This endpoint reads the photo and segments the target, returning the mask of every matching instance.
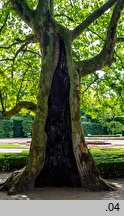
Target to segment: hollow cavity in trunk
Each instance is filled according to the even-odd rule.
[[[70,82],[68,73],[67,64],[66,52],[65,47],[63,41],[60,40],[59,45],[59,57],[57,66],[55,70],[53,78],[50,92],[48,102],[48,114],[46,122],[45,131],[47,135],[47,141],[46,156],[44,165],[43,169],[37,178],[35,182],[35,187],[48,186],[81,186],[80,179],[76,163],[73,152],[72,141],[71,121],[70,112],[69,94],[70,92]]]

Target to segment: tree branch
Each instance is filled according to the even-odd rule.
[[[117,27],[118,21],[121,15],[121,13],[124,7],[124,0],[118,0],[117,4],[116,4],[110,21],[108,29],[107,35],[103,48],[99,54],[94,57],[90,59],[81,61],[76,63],[77,70],[79,71],[80,76],[84,76],[88,74],[92,73],[103,68],[108,65],[110,66],[112,63],[114,58],[113,57],[114,53],[114,49],[116,41],[116,38],[115,38]]]
[[[28,34],[24,40],[18,39],[20,38],[14,39],[17,41],[13,43],[8,46],[0,46],[0,49],[9,49],[14,46],[19,44],[26,43],[27,41],[28,45],[30,43],[34,43],[38,42],[34,34],[29,34],[29,36]]]
[[[110,8],[115,4],[116,1],[117,3],[117,0],[110,0],[108,1],[102,6],[95,11],[81,23],[74,29],[72,30],[70,30],[70,37],[73,42],[85,29],[97,19],[102,15]]]
[[[54,13],[54,0],[50,0],[50,10],[52,16]]]
[[[101,79],[97,76],[85,89],[82,93],[81,91],[80,94],[84,94],[91,86],[93,84],[98,80]]]
[[[31,10],[28,6],[26,2],[26,0],[10,0],[10,1],[12,4],[14,9],[21,18],[28,26],[32,27],[32,20],[33,14],[33,10]]]
[[[5,111],[3,99],[1,89],[0,91],[0,100],[2,108],[2,112],[4,112]]]
[[[124,42],[124,37],[122,38],[117,38],[116,41],[117,43],[122,42]]]
[[[29,49],[22,49],[23,52],[26,53],[24,52],[29,52],[33,54],[38,55],[41,59],[41,54],[37,52],[33,51]]]
[[[6,17],[2,26],[0,29],[0,33],[1,33],[3,28],[5,27],[9,14],[9,12],[6,16]]]
[[[87,30],[98,36],[102,41],[105,41],[98,33],[94,31],[89,28],[87,28]]]
[[[47,12],[48,14],[48,10],[50,14],[53,15],[54,11],[53,12],[54,8],[54,0],[44,0],[46,1],[42,0],[39,0],[36,10],[37,13],[39,14],[39,13],[43,15],[44,16]]]
[[[70,4],[72,8],[74,7],[73,4],[72,0],[70,0]]]
[[[16,100],[16,105],[18,103],[20,95],[22,88],[24,80],[26,74],[26,70],[23,74],[23,75],[20,85],[17,95]]]
[[[16,52],[13,59],[13,65],[14,63],[16,58],[21,51],[23,51],[23,50],[25,47],[26,46],[30,43],[27,42],[21,46]]]
[[[20,112],[21,110],[21,109],[25,108],[24,109],[30,110],[35,113],[36,113],[37,109],[37,105],[32,102],[22,101],[20,102],[18,102],[13,109],[9,110],[10,111],[5,111],[2,113],[3,117],[10,117]]]
[[[69,21],[74,22],[74,19],[73,19],[65,14],[63,13],[58,14],[54,15],[54,17],[62,17],[60,16],[65,17],[69,20]]]
[[[0,59],[0,62],[5,61],[12,61],[12,66],[11,64],[12,68],[16,58],[21,51],[24,51],[24,49],[28,44],[37,42],[37,40],[35,36],[36,35],[30,34],[28,35],[27,36],[24,40],[17,39],[18,41],[19,42],[15,42],[11,44],[8,46],[0,46],[0,49],[8,49],[12,47],[13,46],[17,45],[22,44],[18,50],[16,52],[13,58],[9,59],[11,58]]]
[[[0,59],[0,62],[7,61],[13,61],[13,59],[11,58],[6,58],[4,59]]]

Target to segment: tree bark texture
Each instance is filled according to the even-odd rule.
[[[14,193],[20,191],[30,190],[32,187],[55,186],[69,186],[86,188],[92,190],[112,190],[114,186],[112,186],[101,178],[92,157],[87,148],[83,134],[80,116],[80,99],[79,95],[80,87],[80,79],[78,71],[76,70],[76,66],[73,60],[71,44],[72,42],[68,30],[52,20],[44,4],[43,16],[36,17],[36,20],[32,22],[34,32],[40,44],[42,52],[42,62],[40,79],[39,84],[39,93],[37,99],[37,105],[36,118],[33,126],[32,141],[27,166],[18,172],[15,172],[3,185],[1,189],[5,189],[9,191],[9,193]],[[41,7],[40,2],[37,8]],[[17,2],[15,6],[18,6]]]
[[[36,118],[33,127],[33,134],[29,157],[27,166],[19,172],[15,172],[5,183],[2,188],[7,190],[11,193],[15,193],[18,191],[30,190],[32,187],[55,186],[63,187],[61,186],[80,187],[92,190],[110,190],[114,188],[104,181],[100,176],[96,166],[89,152],[84,139],[80,117],[80,111],[79,84],[80,82],[78,72],[76,71],[72,56],[71,44],[68,39],[64,40],[61,35],[58,35],[45,31],[42,67],[39,88],[37,111]]]
[[[74,186],[74,185],[78,186],[81,184],[80,179],[76,163],[73,152],[72,139],[71,119],[70,112],[70,103],[69,99],[70,89],[70,81],[68,71],[66,53],[64,42],[60,38],[59,43],[59,56],[57,66],[54,73],[51,87],[48,100],[48,115],[46,120],[45,131],[47,135],[47,141],[46,152],[45,163],[43,169],[39,175],[36,180],[36,186]]]

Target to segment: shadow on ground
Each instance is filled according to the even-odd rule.
[[[8,196],[6,192],[0,192],[0,200],[124,200],[124,179],[118,179],[114,180],[111,180],[111,182],[118,186],[118,190],[114,191],[97,192],[93,192],[85,191],[81,188],[39,188],[35,189],[30,192],[27,192],[23,194],[19,194],[11,196],[9,194]],[[0,176],[0,182],[4,181],[10,174],[11,173],[1,173]]]

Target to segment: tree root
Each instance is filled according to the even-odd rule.
[[[0,184],[0,191],[7,191],[9,195],[13,195],[19,193],[19,192],[21,193],[25,191],[30,191],[34,186],[34,180],[32,178],[26,177],[28,176],[25,171],[25,168],[22,169],[18,171],[13,172],[11,176],[4,182]],[[90,179],[91,180],[86,179],[88,180],[83,182],[82,181],[81,188],[84,189],[96,192],[101,191],[114,191],[118,189],[118,187],[104,179],[99,176],[98,177]]]
[[[25,170],[24,168],[18,171],[13,172],[11,176],[4,182],[0,184],[0,191],[7,191],[8,193],[8,195],[13,195],[19,192],[22,192],[31,190],[33,187],[33,181],[32,181],[27,178],[26,178],[25,174]]]
[[[98,178],[98,182],[96,182],[96,187],[94,188],[92,188],[92,190],[97,191],[114,191],[118,189],[117,185],[116,187],[113,183],[111,183],[104,179],[100,177]]]
[[[4,182],[0,184],[0,191],[7,191],[8,195],[14,195],[20,192],[21,193],[25,191],[28,191],[32,189],[33,188],[33,184],[28,180],[27,181],[25,177],[24,179],[23,172],[21,171],[17,171],[13,173],[12,174],[5,182]],[[96,183],[92,184],[92,183],[86,187],[86,185],[81,187],[83,190],[83,188],[88,190],[96,192],[101,191],[114,191],[118,189],[118,187],[111,183],[105,180],[100,177],[99,181]]]

